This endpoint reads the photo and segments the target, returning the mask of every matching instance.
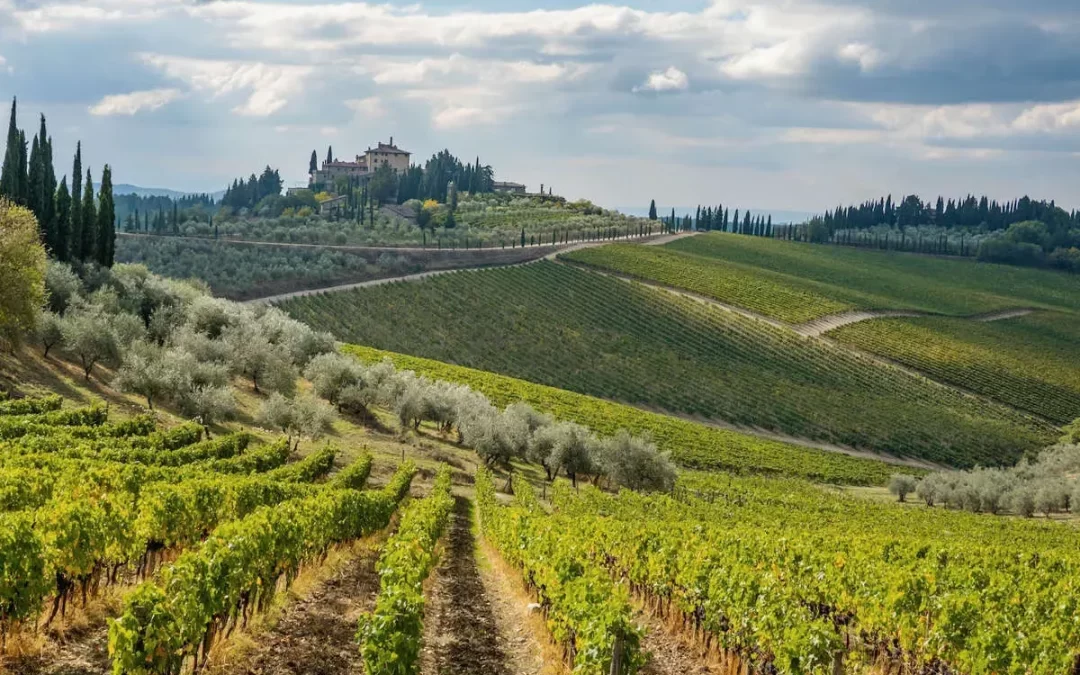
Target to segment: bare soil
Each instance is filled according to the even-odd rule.
[[[481,574],[476,557],[476,543],[472,528],[472,503],[464,497],[457,496],[442,559],[429,584],[425,617],[424,643],[421,655],[422,674],[430,675],[521,675],[537,673],[542,663],[535,657],[530,657],[530,636],[523,634],[523,624],[511,625],[496,610],[492,595]]]
[[[373,608],[379,586],[375,565],[379,551],[375,545],[363,546],[358,553],[302,599],[287,607],[272,629],[256,638],[255,646],[241,654],[234,666],[221,668],[221,672],[233,675],[344,675],[364,672],[358,647],[354,639],[360,614]]]

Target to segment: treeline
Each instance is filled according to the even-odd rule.
[[[102,170],[100,190],[95,198],[92,174],[88,168],[83,182],[81,143],[77,145],[69,188],[66,175],[57,182],[53,159],[53,139],[48,133],[44,114],[40,119],[40,128],[28,147],[26,133],[17,126],[17,100],[13,99],[3,163],[0,173],[0,196],[29,209],[37,220],[42,241],[52,257],[65,262],[94,262],[107,268],[113,265],[115,246],[116,217],[110,166],[106,164]]]
[[[911,228],[935,228],[939,233],[930,239],[931,252],[972,255],[983,261],[1038,267],[1048,266],[1080,273],[1080,211],[1067,212],[1052,201],[1033,200],[1026,196],[1009,202],[1000,203],[985,196],[978,198],[971,196],[955,200],[938,197],[935,202],[923,201],[916,195],[909,195],[896,204],[890,196],[855,206],[839,207],[811,220],[806,226],[806,237],[812,241],[860,245],[890,246],[889,229],[898,231],[891,244],[902,250],[926,250],[928,240],[920,236],[906,236],[905,231]],[[884,239],[880,233],[870,239],[857,233],[873,229],[886,229]],[[965,237],[977,238],[978,246],[965,246]],[[957,234],[961,237],[958,248],[950,239]]]
[[[164,196],[141,196],[136,194],[118,195],[114,195],[117,222],[121,223],[124,231],[133,232],[153,232],[159,234],[169,233],[176,227],[172,233],[179,233],[179,225],[189,220],[204,222],[211,221],[216,208],[215,200],[209,194],[187,195],[175,198]]]
[[[687,214],[681,218],[677,217],[673,207],[670,216],[658,217],[655,200],[651,200],[648,216],[650,220],[662,222],[669,231],[717,231],[771,237],[775,235],[771,215],[752,215],[748,208],[740,218],[740,212],[737,208],[733,215],[720,204],[715,207],[698,205],[694,217]]]
[[[267,166],[259,176],[252,174],[247,180],[237,179],[226,190],[225,194],[222,198],[220,204],[238,211],[242,209],[254,209],[265,197],[280,196],[283,186],[283,181],[278,171]]]
[[[494,170],[491,165],[482,165],[478,156],[474,163],[465,164],[447,150],[443,150],[427,160],[423,167],[415,164],[398,176],[397,201],[400,205],[411,199],[427,200],[431,199],[441,203],[445,203],[451,201],[450,184],[453,183],[457,191],[475,194],[493,192]]]

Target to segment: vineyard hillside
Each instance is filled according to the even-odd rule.
[[[837,347],[694,301],[556,263],[542,262],[524,267],[452,274],[426,280],[307,297],[283,303],[281,308],[303,322],[347,341],[495,372],[602,398],[902,456],[961,466],[1008,464],[1053,439],[1055,431],[1004,407],[967,396]]]
[[[710,278],[731,266],[730,274],[738,274],[750,288],[769,281],[765,298],[757,299],[755,293],[748,294],[758,311],[781,318],[784,313],[798,310],[799,301],[782,302],[777,310],[770,307],[766,298],[794,293],[810,294],[816,306],[809,314],[822,315],[837,311],[834,304],[866,309],[906,309],[960,316],[1024,307],[1080,311],[1080,279],[1078,275],[940,257],[817,245],[723,233],[710,233],[671,242],[662,249],[681,256],[673,259],[646,251],[628,251],[628,247],[618,246],[610,256],[602,251],[579,253],[583,261],[613,267],[679,285],[739,304],[739,296],[730,295],[724,285]],[[670,276],[683,267],[688,283]]]

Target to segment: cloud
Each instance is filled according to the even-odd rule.
[[[377,96],[373,96],[360,99],[350,99],[345,101],[345,105],[355,112],[367,118],[372,119],[384,117],[387,113],[387,110],[382,99]]]
[[[143,54],[143,62],[158,68],[171,78],[183,81],[196,90],[210,93],[214,98],[240,91],[248,95],[246,100],[232,109],[239,115],[262,117],[272,115],[288,104],[290,98],[300,93],[313,68],[306,66],[251,62],[210,60],[155,54]]]
[[[130,116],[144,110],[151,111],[156,110],[181,97],[182,93],[177,89],[168,88],[133,92],[127,94],[109,95],[104,97],[96,104],[89,108],[90,113],[97,116],[126,115]]]
[[[687,90],[689,86],[689,79],[687,74],[672,65],[663,71],[654,71],[647,78],[644,83],[633,88],[632,92],[650,92],[657,93],[683,91]]]

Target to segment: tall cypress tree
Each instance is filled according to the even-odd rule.
[[[315,150],[313,150],[310,157],[309,166],[309,173],[314,174],[318,169],[317,154]]]
[[[43,238],[45,234],[42,220],[43,202],[44,196],[43,189],[44,175],[42,151],[39,139],[36,135],[32,140],[28,168],[26,196],[27,200],[25,205],[33,212],[38,222],[40,232]]]
[[[81,211],[82,229],[78,260],[83,261],[93,260],[97,241],[97,221],[95,199],[90,168],[87,169],[86,178],[84,185]]]
[[[82,261],[83,224],[81,200],[82,196],[82,177],[81,142],[79,142],[75,153],[72,172],[71,199],[72,200],[67,230],[68,261]]]
[[[328,150],[326,162],[333,162],[334,160],[333,159],[332,146],[328,146]]]
[[[115,207],[111,177],[111,169],[107,163],[103,168],[99,193],[96,234],[96,259],[99,264],[105,267],[111,267],[113,263],[115,235]]]
[[[651,200],[649,209],[648,218],[653,221],[657,220],[657,211],[656,207],[655,200]]]
[[[72,201],[71,195],[68,189],[66,175],[61,180],[55,196],[55,247],[52,254],[59,260],[65,262],[69,259],[69,233],[67,229],[70,224]]]
[[[62,244],[57,235],[58,226],[56,217],[55,198],[57,183],[53,159],[52,139],[47,135],[44,115],[41,119],[40,139],[43,165],[42,170],[43,209],[42,220],[43,228],[46,234],[45,243],[55,257],[56,251]]]
[[[20,133],[17,127],[17,99],[13,99],[9,127],[6,139],[5,152],[2,167],[0,167],[0,195],[18,203],[22,203],[23,185],[23,175],[20,164],[22,151]]]

